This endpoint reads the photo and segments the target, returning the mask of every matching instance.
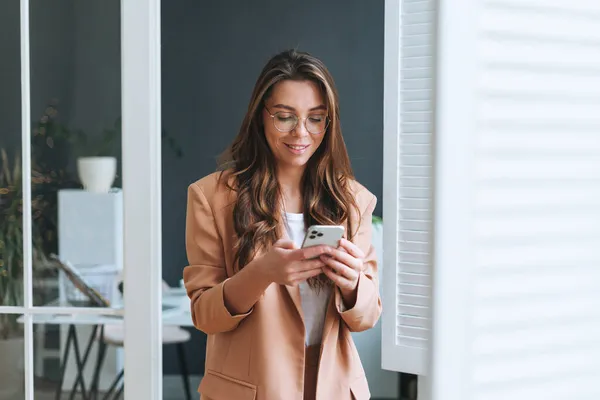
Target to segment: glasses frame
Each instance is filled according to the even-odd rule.
[[[317,135],[324,134],[327,130],[329,126],[331,120],[329,115],[325,115],[326,121],[325,127],[322,132],[314,133],[309,130],[306,124],[306,120],[310,117],[301,118],[293,112],[287,111],[280,111],[273,113],[269,110],[266,104],[264,107],[270,117],[271,117],[274,128],[280,132],[285,133],[291,132],[297,128],[299,122],[302,120],[306,131],[312,135]],[[296,118],[296,122],[292,128],[288,130],[282,130],[277,127],[275,121],[275,117],[281,113],[292,114]]]

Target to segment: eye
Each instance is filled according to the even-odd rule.
[[[276,119],[281,122],[290,122],[295,120],[295,116],[293,114],[287,113],[277,113],[275,116]]]
[[[325,121],[326,117],[325,115],[313,115],[309,116],[309,121],[312,123],[321,123]]]

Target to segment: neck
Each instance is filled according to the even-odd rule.
[[[277,176],[279,184],[282,190],[284,191],[301,192],[301,183],[305,168],[278,168],[277,172]]]
[[[302,212],[302,201],[303,203],[301,183],[304,171],[304,168],[279,168],[277,172],[277,176],[283,199],[284,204],[286,211],[295,213]]]

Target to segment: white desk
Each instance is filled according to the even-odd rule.
[[[184,290],[179,288],[173,288],[163,293],[162,305],[170,309],[163,310],[162,317],[163,325],[168,326],[176,326],[193,327],[189,304],[189,300]],[[33,315],[32,320],[34,324],[81,325],[104,325],[123,324],[123,315],[86,314],[64,313],[57,314],[39,314]],[[74,307],[71,304],[54,301],[45,305],[52,307]],[[111,310],[123,308],[120,304],[116,304]],[[21,317],[18,321],[23,321]]]
[[[72,392],[76,392],[78,384],[82,392],[87,392],[84,381],[84,370],[89,358],[93,344],[97,342],[99,347],[95,356],[96,366],[93,371],[92,381],[88,394],[97,393],[100,370],[106,354],[106,345],[103,340],[104,325],[122,325],[124,321],[122,312],[114,316],[115,309],[123,311],[122,305],[116,304],[108,309],[112,315],[100,314],[82,314],[75,312],[36,314],[32,316],[32,323],[45,325],[50,324],[68,326],[68,333],[67,342],[61,363],[61,381],[57,388],[57,396],[61,395],[66,365],[72,345],[77,366],[77,376],[72,387]],[[163,306],[162,319],[163,326],[193,327],[188,296],[183,288],[172,288],[163,292],[162,302]],[[81,347],[75,326],[88,325],[92,331],[85,346]],[[53,308],[74,306],[68,303],[62,303],[58,300],[45,305]],[[19,321],[23,322],[23,317],[19,317]]]

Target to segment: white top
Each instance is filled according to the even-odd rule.
[[[301,299],[301,304],[304,318],[305,334],[305,343],[307,346],[321,343],[323,328],[331,290],[330,286],[325,287],[318,291],[318,292],[309,287],[306,281],[299,284]],[[305,234],[305,230],[303,214],[299,213],[286,213],[288,235],[298,248],[301,247]]]

